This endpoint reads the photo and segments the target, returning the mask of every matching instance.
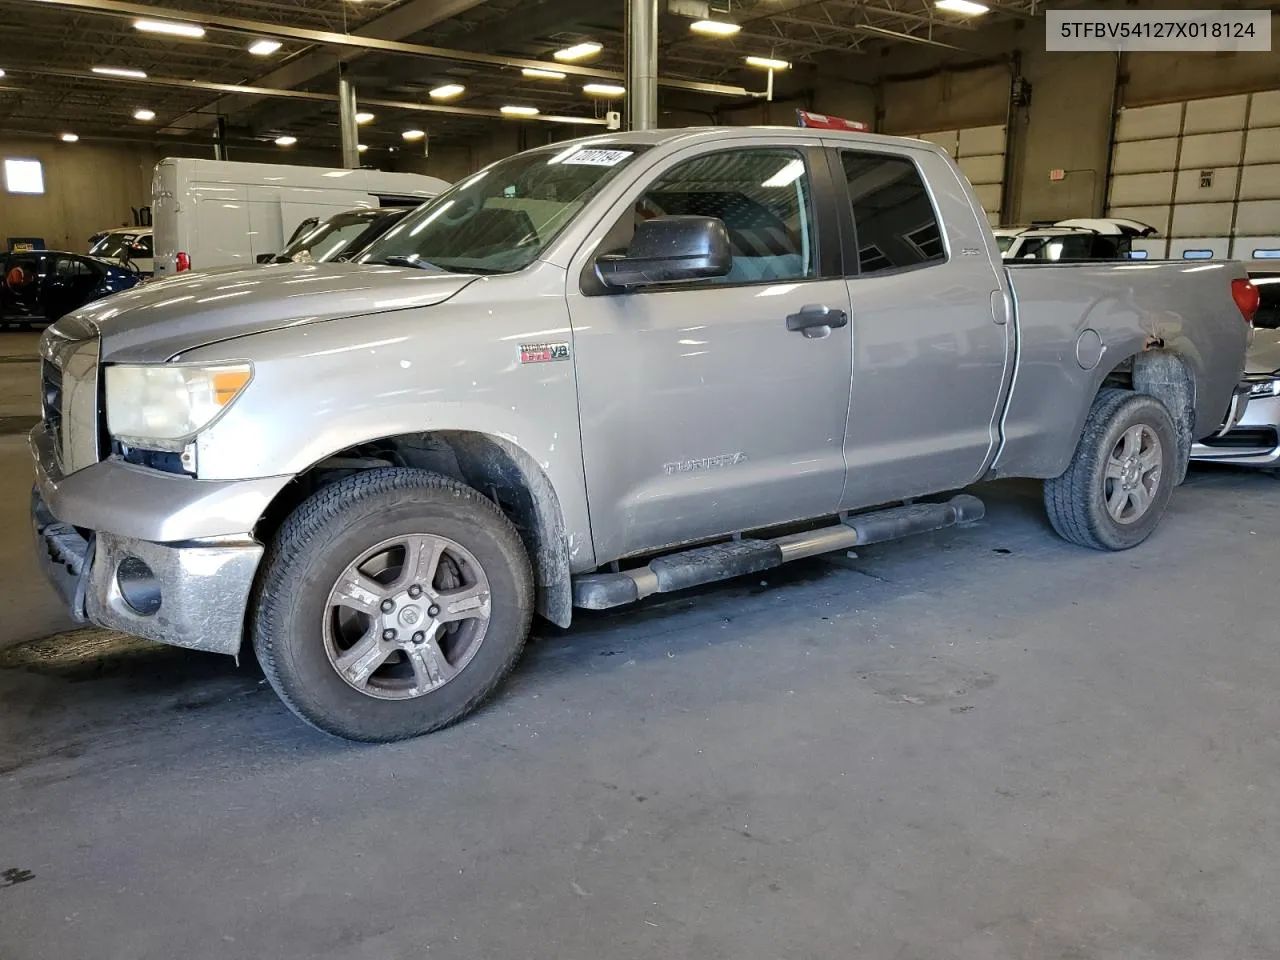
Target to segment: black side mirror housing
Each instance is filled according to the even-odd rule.
[[[608,288],[621,289],[691,281],[728,275],[732,267],[732,254],[727,229],[721,219],[701,216],[663,216],[638,223],[626,254],[604,254],[596,260],[597,276]]]
[[[255,259],[257,264],[266,264],[271,262],[276,255],[272,253],[263,253],[257,255]]]

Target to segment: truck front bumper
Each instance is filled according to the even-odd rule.
[[[37,477],[30,509],[39,555],[47,576],[65,599],[76,619],[176,646],[234,655],[240,650],[248,599],[263,548],[250,533],[264,509],[289,478],[210,482],[169,475],[108,459],[64,477],[59,468],[52,437],[39,425],[29,437]]]

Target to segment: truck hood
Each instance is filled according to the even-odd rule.
[[[1246,357],[1246,374],[1267,374],[1280,368],[1280,329],[1256,329]]]
[[[290,326],[437,304],[449,299],[478,278],[473,275],[430,273],[412,268],[326,263],[267,265],[184,275],[149,282],[81,308],[54,324],[57,332],[70,337],[100,333],[103,361],[162,362],[202,346]]]

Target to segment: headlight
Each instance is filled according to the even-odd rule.
[[[1280,396],[1280,379],[1274,379],[1265,381],[1253,383],[1250,388],[1250,397],[1269,397]]]
[[[113,365],[105,367],[107,427],[114,438],[132,445],[179,452],[192,437],[211,423],[243,390],[252,379],[252,366],[246,362],[211,366],[161,365]]]

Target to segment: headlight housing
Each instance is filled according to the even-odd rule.
[[[1271,379],[1252,383],[1250,389],[1250,396],[1255,398],[1280,396],[1280,379]]]
[[[180,452],[189,440],[213,422],[241,393],[253,378],[252,365],[247,362],[211,365],[187,365],[167,364],[145,365],[119,364],[105,367],[107,427],[113,438],[130,445],[169,451]]]

